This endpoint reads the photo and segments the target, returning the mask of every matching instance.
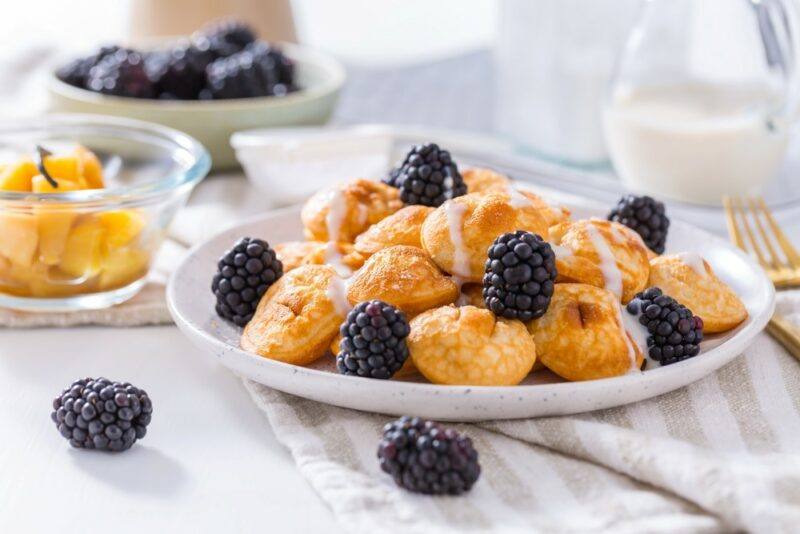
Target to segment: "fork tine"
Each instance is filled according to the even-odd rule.
[[[775,248],[773,247],[772,240],[766,231],[759,215],[759,208],[755,199],[751,197],[747,199],[757,229],[770,256],[769,265],[775,269],[780,269],[785,268],[781,259],[776,252]]]
[[[747,251],[746,247],[736,220],[731,198],[726,195],[723,198],[723,206],[724,206],[728,232],[735,245],[741,249]]]
[[[789,264],[795,269],[800,269],[800,256],[789,240],[778,225],[762,197],[758,197],[758,204],[765,216],[779,245],[783,251]]]
[[[756,238],[748,221],[747,214],[743,204],[738,197],[734,197],[733,202],[734,211],[738,213],[741,220],[749,241],[760,265],[764,268],[768,268],[770,267],[764,256]]]

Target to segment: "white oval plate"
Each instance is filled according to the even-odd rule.
[[[676,364],[614,378],[582,382],[565,382],[546,370],[531,374],[521,385],[508,387],[466,386],[441,386],[419,381],[377,380],[343,376],[336,372],[333,357],[328,355],[307,368],[271,360],[247,352],[239,348],[240,330],[217,317],[210,285],[218,258],[241,236],[259,237],[273,243],[302,239],[299,206],[261,215],[229,230],[194,248],[170,279],[167,294],[169,308],[178,326],[196,346],[218,358],[222,364],[241,375],[275,389],[325,403],[364,411],[396,415],[410,414],[438,420],[465,421],[519,418],[571,414],[622,405],[653,397],[684,386],[713,372],[743,352],[767,323],[774,309],[774,289],[764,273],[751,258],[721,239],[688,224],[672,221],[667,252],[694,251],[702,254],[722,279],[732,286],[748,308],[749,318],[735,330],[722,335],[709,336],[703,341],[700,356]],[[575,218],[605,215],[600,210],[571,206]]]

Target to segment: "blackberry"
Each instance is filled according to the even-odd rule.
[[[139,52],[125,49],[120,49],[115,52],[106,56],[91,69],[86,83],[89,90],[111,95],[139,98],[152,98],[156,96],[155,86],[146,72],[144,59]]]
[[[664,204],[648,196],[626,195],[620,199],[617,205],[608,215],[608,220],[618,222],[630,228],[638,233],[649,248],[658,254],[663,253],[670,222],[665,213]]]
[[[478,460],[478,453],[473,447],[471,439],[435,422],[405,416],[383,427],[383,435],[377,453],[382,470],[392,476],[397,485],[413,492],[442,495],[458,495],[470,490],[479,477],[481,470]]]
[[[256,35],[252,28],[245,24],[234,19],[224,19],[207,24],[192,36],[194,41],[206,41],[216,58],[227,57],[232,55],[241,51],[247,46],[256,41]]]
[[[441,149],[435,142],[413,146],[397,169],[393,170],[385,181],[400,189],[400,196],[405,204],[418,204],[435,207],[442,205],[444,201],[467,194],[467,187],[448,151]]]
[[[396,167],[389,172],[382,180],[382,182],[392,187],[399,188],[399,185],[397,184],[397,180],[400,174],[400,167]]]
[[[647,342],[649,356],[663,365],[668,365],[699,355],[699,344],[703,338],[703,322],[701,318],[694,315],[690,310],[662,292],[659,287],[651,287],[637,294],[626,306],[627,312],[638,317],[639,323],[647,328],[648,334]]]
[[[148,75],[155,85],[159,98],[166,99],[198,99],[201,90],[206,86],[206,68],[213,61],[214,57],[206,42],[181,41],[171,49],[150,54],[145,62]]]
[[[488,309],[498,316],[526,321],[541,317],[547,311],[554,289],[554,284],[557,274],[555,255],[550,245],[538,235],[523,231],[504,234],[497,238],[489,248],[483,281],[483,297]]]
[[[409,325],[404,313],[391,305],[379,300],[361,302],[351,310],[340,328],[342,339],[340,343],[340,351],[336,359],[337,368],[341,374],[368,378],[387,379],[394,375],[403,365],[409,355],[406,339],[410,332]]]
[[[265,241],[244,236],[219,260],[217,273],[213,277],[211,288],[216,298],[216,311],[219,316],[239,326],[245,326],[252,318],[260,299],[269,287],[283,275],[283,266],[275,253]]]
[[[87,80],[91,69],[107,56],[117,52],[120,48],[117,46],[108,46],[100,48],[96,53],[85,57],[78,58],[59,68],[56,72],[57,77],[66,83],[81,88],[86,88]]]
[[[207,85],[210,96],[215,99],[225,99],[270,96],[283,96],[297,89],[294,84],[294,63],[279,50],[263,42],[257,42],[247,46],[244,50],[228,57],[218,59],[209,65],[206,71]]]
[[[128,383],[113,382],[104,378],[85,378],[76,381],[63,391],[53,402],[53,410],[51,417],[62,436],[69,440],[72,447],[119,452],[129,449],[137,440],[144,438],[152,413],[152,403],[146,392]]]

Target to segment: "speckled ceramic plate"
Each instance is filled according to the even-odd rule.
[[[774,290],[764,273],[750,258],[721,239],[680,221],[672,221],[667,252],[700,252],[721,278],[733,287],[748,308],[749,318],[735,330],[722,335],[708,336],[698,357],[669,366],[614,378],[583,382],[565,382],[546,370],[531,374],[521,385],[509,387],[439,386],[418,380],[376,380],[342,376],[336,372],[333,356],[328,355],[309,367],[302,367],[271,360],[247,352],[239,348],[240,329],[216,317],[209,285],[218,259],[241,235],[260,237],[272,243],[302,239],[299,207],[267,213],[222,233],[193,249],[171,278],[167,293],[170,310],[178,326],[198,348],[218,358],[222,364],[241,375],[278,390],[337,406],[393,415],[411,414],[441,420],[466,421],[521,418],[575,413],[627,404],[669,392],[704,377],[742,353],[765,326],[774,309]],[[575,218],[605,215],[596,210],[571,205]]]

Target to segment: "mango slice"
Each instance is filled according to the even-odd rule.
[[[31,265],[38,243],[37,221],[35,215],[22,213],[0,213],[0,254],[12,262],[27,267]]]
[[[23,160],[18,163],[5,166],[0,175],[0,190],[6,191],[29,192],[33,189],[31,183],[33,177],[38,174],[38,170],[35,164],[29,160]]]
[[[59,269],[66,274],[76,278],[91,276],[98,272],[102,264],[102,246],[105,232],[101,224],[93,219],[77,225],[69,232],[59,265]]]
[[[105,290],[125,286],[144,276],[147,272],[149,261],[149,255],[143,250],[132,248],[120,248],[115,250],[110,251],[103,262],[99,285],[101,289]]]
[[[86,189],[100,189],[104,188],[104,183],[102,166],[99,160],[94,153],[82,146],[79,146],[74,149],[74,154],[77,160],[80,161],[82,168],[82,175],[86,182]]]
[[[38,221],[39,241],[39,260],[47,265],[58,265],[65,247],[67,238],[73,223],[78,216],[75,212],[53,205],[42,202],[33,209]],[[80,186],[73,181],[62,179],[57,180],[59,188],[54,188],[43,175],[35,175],[32,180],[32,191],[36,193],[60,193],[79,190]]]
[[[140,233],[146,224],[145,216],[140,212],[135,210],[118,210],[100,213],[97,216],[106,231],[106,245],[111,249],[122,247],[131,243]]]

